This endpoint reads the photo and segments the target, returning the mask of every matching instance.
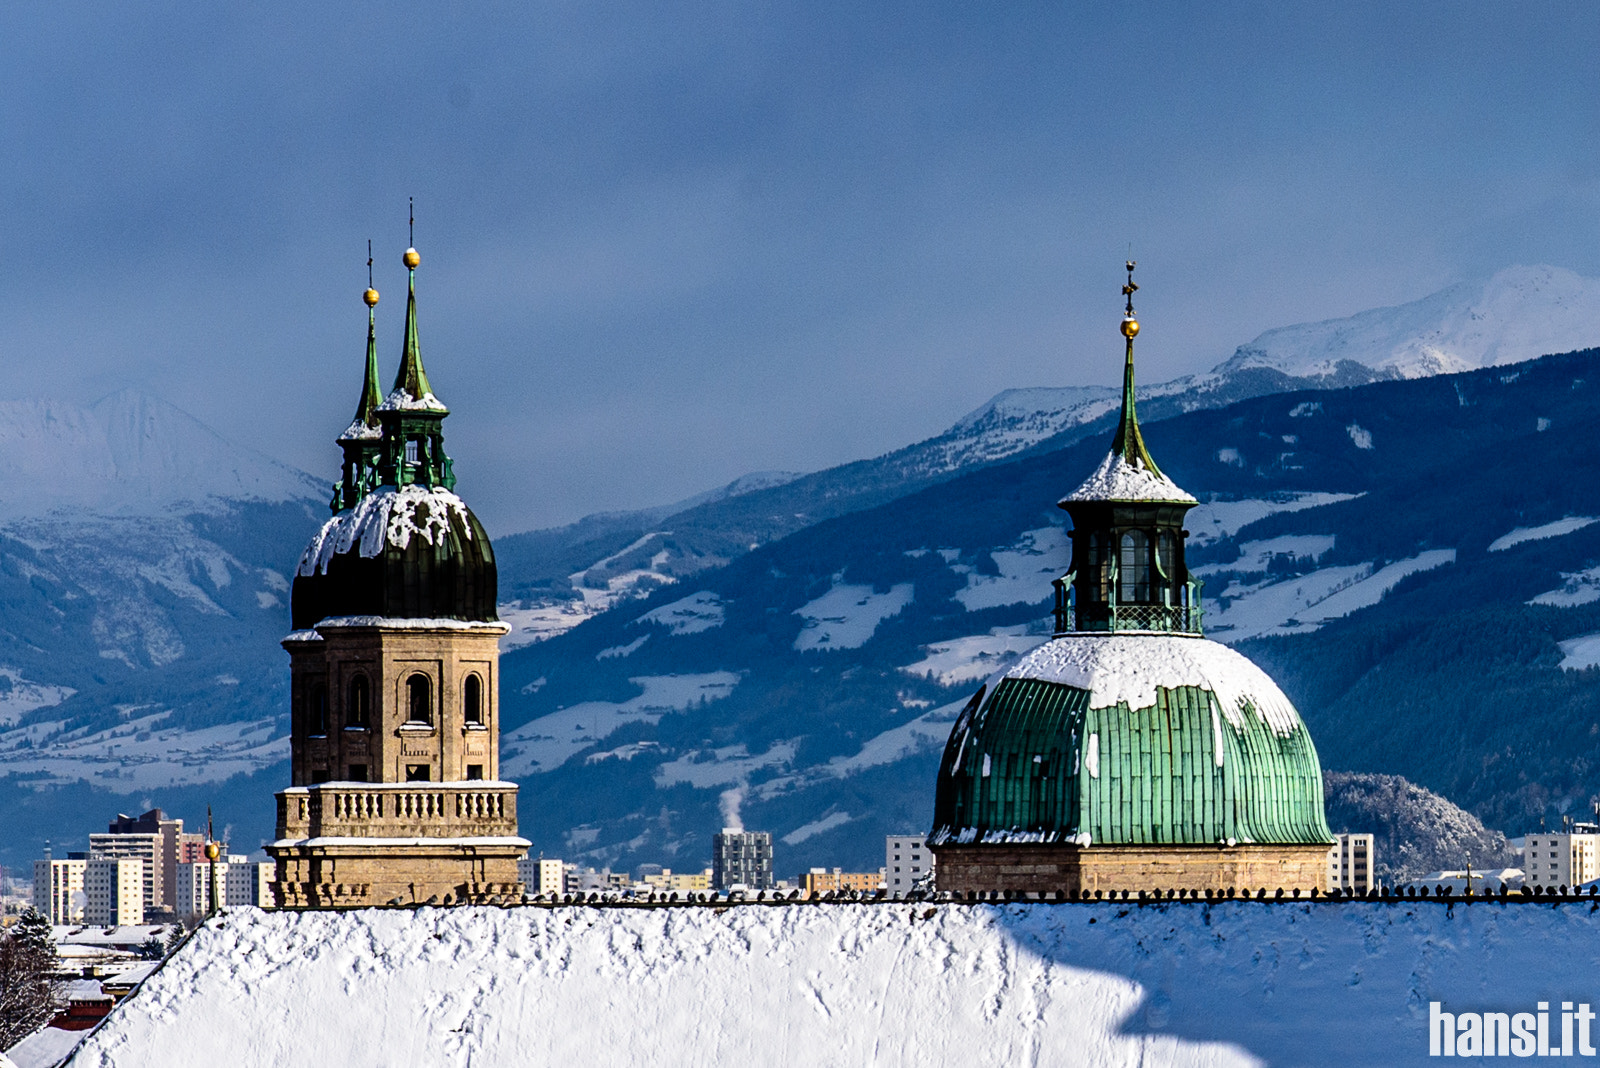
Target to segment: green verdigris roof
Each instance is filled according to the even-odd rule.
[[[1298,721],[1287,732],[1246,707],[1243,715],[1225,716],[1215,693],[1200,686],[1157,687],[1150,706],[1131,709],[1125,700],[1111,707],[1090,708],[1091,690],[1059,682],[1014,677],[1001,679],[991,692],[980,691],[953,730],[940,770],[931,843],[1076,843],[1081,845],[1194,844],[1301,844],[1331,842],[1324,816],[1320,766],[1308,733]]]
[[[422,361],[417,333],[416,301],[413,268],[408,285],[408,296],[402,357],[392,391],[402,393],[412,399],[419,401],[433,393]]]

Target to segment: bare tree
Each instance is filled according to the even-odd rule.
[[[56,974],[58,958],[53,940],[49,936],[49,923],[31,909],[11,932],[0,937],[0,1050],[7,1049],[47,1024],[64,1004],[64,985]]]

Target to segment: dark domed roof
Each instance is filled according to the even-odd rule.
[[[383,486],[328,520],[308,545],[298,567],[292,590],[292,627],[305,630],[330,617],[433,618],[484,622],[496,620],[497,572],[491,543],[480,522],[460,498],[443,488],[409,485],[402,488]]]
[[[1226,646],[1190,634],[1096,634],[1058,635],[978,691],[952,730],[940,769],[931,843],[1226,844],[1303,844],[1331,842],[1324,816],[1320,765],[1309,734],[1289,700],[1258,666]]]

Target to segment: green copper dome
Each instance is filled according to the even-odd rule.
[[[1308,732],[1287,698],[1263,671],[1235,651],[1196,635],[1095,633],[1057,636],[978,692],[956,722],[941,763],[930,844],[1065,843],[1088,845],[1306,844],[1331,842],[1324,816],[1320,766]]]
[[[1309,734],[1295,709],[1270,677],[1243,655],[1202,637],[1199,586],[1185,567],[1183,520],[1197,500],[1160,472],[1143,441],[1134,402],[1133,339],[1140,332],[1132,304],[1134,262],[1129,262],[1123,335],[1126,340],[1122,414],[1111,452],[1089,479],[1059,503],[1072,516],[1072,563],[1056,583],[1055,636],[979,690],[957,720],[945,750],[936,789],[931,846],[1037,843],[1089,846],[1308,845],[1332,842],[1324,816],[1320,766]]]

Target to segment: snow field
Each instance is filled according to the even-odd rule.
[[[995,576],[979,575],[963,565],[955,565],[953,569],[967,574],[967,585],[954,596],[969,611],[1020,603],[1039,603],[1050,599],[1052,581],[1065,573],[1071,554],[1069,536],[1063,527],[1048,526],[1024,532],[1015,546],[990,553],[999,573]]]
[[[1588,1000],[1600,944],[1591,907],[1420,903],[1275,904],[1231,902],[1217,905],[825,905],[653,908],[463,908],[295,914],[239,909],[211,922],[83,1043],[73,1068],[115,1068],[217,1063],[243,1068],[328,1063],[354,1068],[577,1063],[720,1066],[807,1060],[822,1065],[1102,1065],[1410,1064],[1426,1061],[1429,1002],[1442,1001],[1445,1011],[1529,1011],[1537,1001]]]
[[[656,724],[664,714],[684,711],[699,701],[712,701],[730,694],[740,677],[728,671],[699,674],[633,677],[628,681],[643,688],[642,694],[623,702],[586,701],[533,720],[501,735],[501,773],[509,778],[555,769],[586,747],[600,742],[622,727],[632,723]]]
[[[858,648],[869,640],[883,621],[900,613],[914,598],[914,586],[910,583],[895,584],[884,594],[875,593],[871,586],[839,583],[837,575],[831,590],[794,611],[805,621],[792,646],[798,651]]]
[[[1519,527],[1496,539],[1488,547],[1489,552],[1503,551],[1526,541],[1541,540],[1566,535],[1600,521],[1600,517],[1569,517],[1534,527]]]
[[[1250,523],[1280,512],[1295,512],[1354,499],[1361,494],[1307,492],[1281,495],[1272,499],[1252,498],[1232,501],[1212,500],[1191,509],[1185,518],[1185,526],[1192,532],[1187,543],[1192,547],[1200,547],[1232,536]],[[1308,405],[1302,402],[1292,414]]]
[[[1558,666],[1562,670],[1579,671],[1600,665],[1600,634],[1588,634],[1559,642],[1558,646],[1564,656]]]
[[[724,603],[719,595],[709,590],[702,590],[676,601],[645,613],[635,620],[635,624],[653,623],[665,627],[671,635],[693,634],[720,627],[725,621]]]
[[[1530,600],[1528,604],[1558,607],[1574,607],[1600,600],[1600,567],[1592,567],[1576,572],[1562,574],[1563,584],[1556,589],[1539,594]]]
[[[932,676],[940,685],[951,686],[966,682],[981,681],[1049,639],[1047,635],[1028,635],[1025,626],[991,628],[988,634],[967,636],[925,646],[927,655],[922,661],[900,667],[900,671],[916,676]]]
[[[1261,635],[1309,633],[1327,622],[1376,604],[1406,576],[1455,562],[1455,549],[1425,550],[1415,556],[1377,568],[1370,563],[1325,568],[1290,579],[1245,586],[1235,583],[1221,593],[1227,604],[1220,609],[1208,607],[1204,618],[1206,632],[1230,644]]]

